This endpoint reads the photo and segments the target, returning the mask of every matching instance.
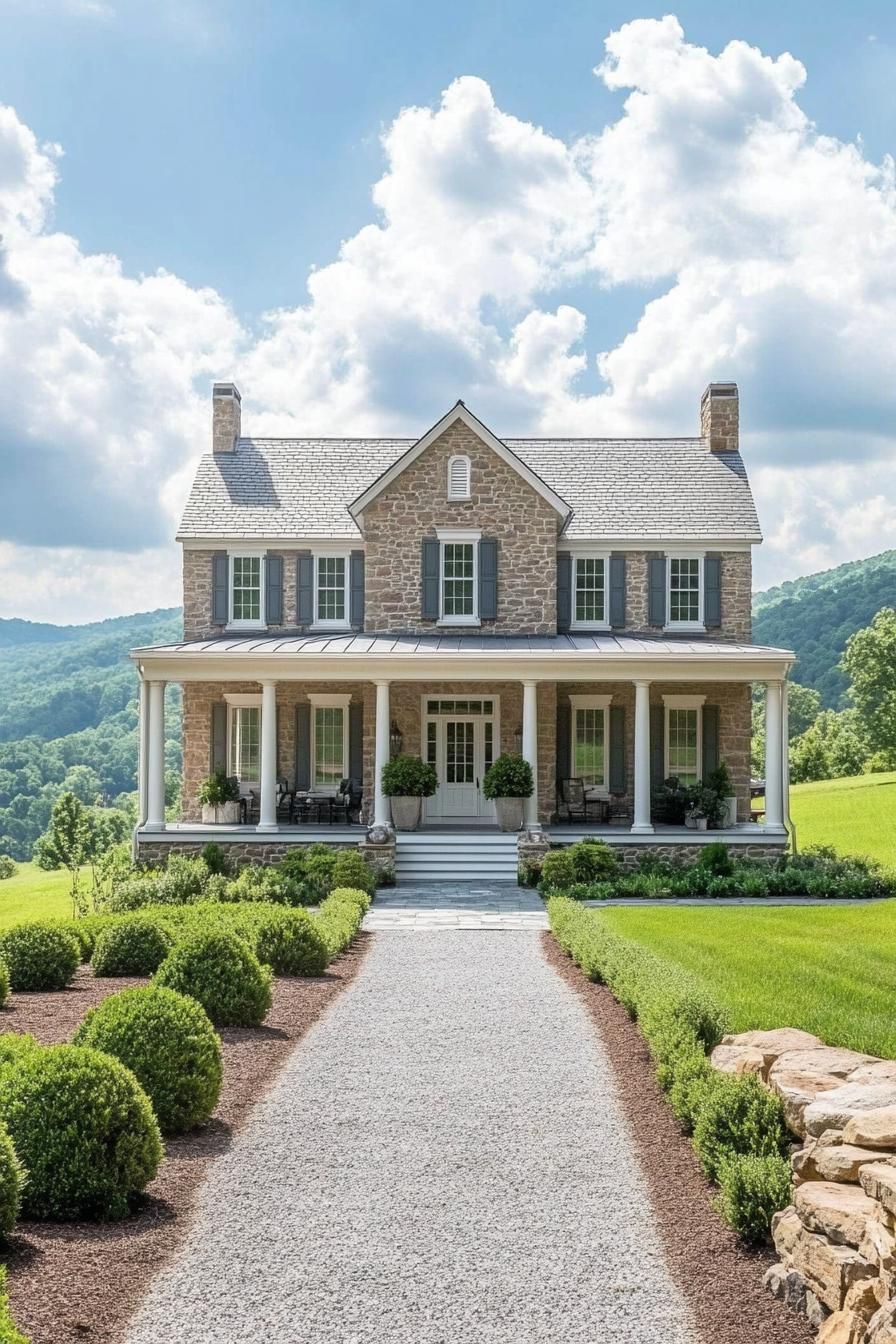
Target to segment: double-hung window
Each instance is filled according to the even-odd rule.
[[[313,694],[309,697],[311,701],[311,788],[324,793],[336,793],[342,779],[348,777],[349,731],[349,695]]]
[[[230,624],[234,626],[259,626],[264,624],[264,556],[260,553],[240,553],[230,555]]]
[[[242,786],[258,786],[260,777],[261,698],[257,696],[244,695],[228,696],[228,774],[237,778]]]
[[[681,628],[704,629],[704,604],[703,557],[698,555],[673,554],[667,556],[667,625],[671,628]]]
[[[607,595],[607,579],[608,569],[607,558],[602,554],[573,555],[573,627],[608,626]]]
[[[609,708],[612,697],[608,695],[570,695],[571,717],[571,776],[582,780],[591,793],[607,794],[608,790],[609,734]]]
[[[316,554],[315,559],[315,624],[321,626],[347,626],[349,618],[349,601],[348,590],[349,568],[348,557],[344,555]]]
[[[693,785],[702,778],[702,724],[704,696],[669,695],[664,697],[665,728],[664,737],[665,749],[664,774],[666,778],[674,776],[684,785]]]
[[[440,624],[478,624],[478,550],[479,534],[439,531],[438,536],[440,544]]]

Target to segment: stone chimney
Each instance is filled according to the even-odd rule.
[[[711,451],[715,453],[736,452],[739,448],[739,404],[738,389],[736,383],[712,383],[706,388],[701,401],[700,415],[701,423],[701,436],[707,439]]]
[[[237,387],[232,383],[214,383],[213,388],[213,454],[233,452],[241,431],[241,398]]]

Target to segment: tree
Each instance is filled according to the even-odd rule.
[[[890,607],[879,610],[871,625],[851,636],[841,662],[851,681],[850,696],[875,751],[896,749],[896,610]]]
[[[793,783],[861,774],[870,750],[862,724],[855,710],[836,711],[824,710],[810,727],[790,744],[790,770]]]
[[[73,915],[84,914],[84,908],[80,896],[79,883],[80,869],[86,860],[91,839],[83,804],[73,793],[67,792],[60,797],[54,806],[46,839],[47,848],[52,850],[61,865],[67,868],[70,874]]]
[[[822,708],[821,695],[815,690],[796,682],[788,682],[788,738],[791,743],[810,728],[817,718]],[[765,726],[765,688],[763,684],[754,689],[752,712],[752,733],[751,770],[759,777],[764,776]]]

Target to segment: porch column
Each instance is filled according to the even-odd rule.
[[[148,684],[141,673],[139,685],[138,738],[138,760],[137,769],[138,801],[137,824],[142,826],[147,820],[147,756],[148,738],[147,734],[148,722]]]
[[[634,812],[631,832],[648,834],[653,832],[650,810],[650,714],[649,695],[650,681],[637,679],[634,683],[635,693],[634,738]]]
[[[783,711],[784,685],[781,680],[766,682],[765,789],[765,826],[768,831],[783,832],[783,794],[784,774]]]
[[[390,824],[389,802],[383,791],[382,772],[390,757],[390,683],[386,680],[378,680],[376,684],[375,737],[374,766],[374,824],[386,826]]]
[[[538,749],[537,726],[537,683],[532,680],[523,681],[522,730],[522,756],[530,765],[533,777],[533,791],[525,806],[524,820],[527,827],[538,827]]]
[[[277,748],[276,681],[266,680],[261,682],[262,690],[260,758],[260,809],[257,830],[270,831],[277,830],[276,804]]]
[[[147,809],[145,829],[149,831],[163,831],[165,827],[165,682],[153,680],[148,683],[147,768]]]

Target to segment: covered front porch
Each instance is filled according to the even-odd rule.
[[[382,789],[382,768],[396,751],[419,755],[436,766],[441,788],[425,808],[421,832],[441,834],[461,847],[475,835],[496,831],[493,808],[482,795],[482,779],[491,761],[503,752],[518,752],[531,764],[536,786],[526,808],[525,829],[549,828],[555,844],[594,834],[613,844],[701,845],[717,838],[738,846],[784,845],[787,819],[786,678],[793,656],[783,650],[697,640],[603,636],[402,638],[349,635],[217,639],[134,651],[141,682],[138,848],[200,847],[210,839],[242,846],[247,854],[318,840],[339,844],[357,843],[371,826],[390,826],[390,804]],[[696,778],[721,759],[730,767],[738,811],[727,827],[704,833],[660,822],[651,803],[664,776],[690,769]],[[254,774],[257,815],[244,825],[202,825],[197,806],[198,783],[213,769],[243,762]],[[164,690],[169,681],[184,689],[184,818],[166,821],[164,786]],[[284,791],[335,793],[345,777],[359,780],[360,812],[355,825],[310,812],[302,825],[279,805]],[[766,684],[766,812],[762,825],[750,821],[749,772],[750,691],[756,681]],[[557,785],[587,771],[588,793],[603,803],[594,818],[565,816]]]

